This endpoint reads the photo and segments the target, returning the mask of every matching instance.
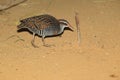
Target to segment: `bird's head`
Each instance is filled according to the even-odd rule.
[[[60,24],[60,28],[61,26],[64,30],[64,28],[68,28],[73,31],[73,28],[67,20],[63,19],[58,19],[58,20]]]

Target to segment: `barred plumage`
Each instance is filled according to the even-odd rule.
[[[44,15],[36,16],[28,18],[21,20],[20,19],[21,24],[17,26],[19,28],[17,29],[26,28],[29,30],[33,33],[33,40],[31,42],[34,47],[38,47],[35,45],[34,46],[34,42],[35,34],[39,34],[37,35],[42,36],[42,40],[44,45],[46,45],[44,41],[44,39],[46,36],[50,36],[57,35],[62,33],[65,27],[67,27],[71,28],[71,27],[68,21],[67,21],[63,19],[58,19],[58,20],[54,17],[50,15],[46,14]]]

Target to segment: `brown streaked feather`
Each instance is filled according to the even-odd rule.
[[[55,17],[51,16],[46,14],[47,15],[44,15],[36,16],[24,19],[19,22],[23,22],[24,23],[31,28],[36,28],[40,30],[44,29],[51,26],[59,26],[59,23]]]

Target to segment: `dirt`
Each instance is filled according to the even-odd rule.
[[[0,12],[0,80],[120,80],[120,36],[119,38],[120,31],[120,0],[29,0],[16,6]],[[20,20],[31,16],[40,15],[42,14],[49,14],[54,16],[59,19],[62,18],[68,20],[73,27],[74,27],[74,31],[67,30],[60,36],[45,38],[46,43],[55,46],[48,47],[44,47],[42,44],[41,37],[36,36],[35,42],[40,48],[34,48],[31,44],[32,34],[27,31],[18,32],[16,27],[19,23],[19,19]],[[75,21],[75,10],[79,13],[81,39],[80,45],[78,45],[77,37],[77,33]]]

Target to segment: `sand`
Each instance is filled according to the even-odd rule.
[[[120,80],[120,36],[119,38],[120,32],[120,1],[118,0],[29,0],[25,2],[4,11],[0,12],[0,80]],[[32,16],[44,14],[46,14],[46,13],[54,16],[59,19],[61,18],[66,19],[67,19],[74,28],[73,32],[69,30],[65,30],[61,37],[60,36],[45,38],[46,43],[55,46],[48,47],[44,47],[42,44],[41,37],[37,36],[36,35],[35,43],[40,47],[38,48],[34,48],[31,44],[32,34],[27,31],[17,32],[17,27],[15,27],[19,24],[19,20]],[[76,10],[79,14],[80,24],[80,32],[81,34],[80,45],[78,45],[77,37],[77,33],[75,21],[75,12]]]

